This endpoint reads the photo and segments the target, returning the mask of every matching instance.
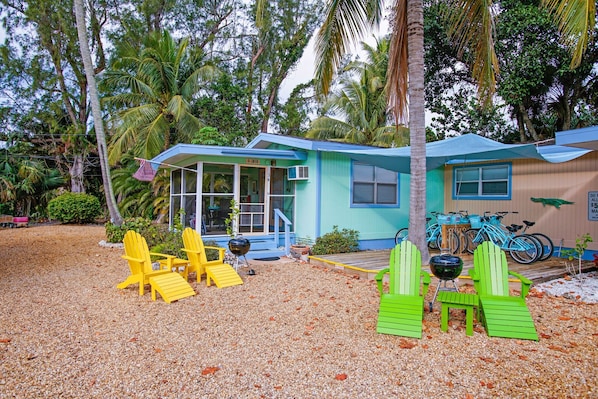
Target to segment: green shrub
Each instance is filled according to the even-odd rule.
[[[172,255],[182,259],[187,259],[186,253],[182,251],[183,245],[182,234],[179,232],[167,232],[164,236],[160,242],[150,247],[150,251],[160,253]]]
[[[107,242],[114,243],[118,243],[123,241],[124,236],[128,230],[133,230],[145,236],[142,232],[147,229],[149,229],[152,223],[151,220],[145,218],[139,217],[132,218],[125,218],[121,226],[118,226],[109,221],[105,223],[105,227]]]
[[[143,236],[146,240],[150,251],[172,255],[186,259],[186,254],[181,248],[183,249],[182,234],[179,230],[169,231],[167,224],[155,224],[149,219],[141,217],[136,217],[132,218],[125,218],[121,226],[116,226],[111,222],[107,222],[105,226],[107,241],[113,243],[122,242],[127,231],[132,230],[137,232]]]
[[[219,259],[219,251],[215,249],[207,248],[205,250],[207,259],[208,261],[215,260]],[[204,238],[203,242],[206,247],[210,246],[213,247],[219,247],[218,243],[216,241],[212,240],[206,241]]]
[[[339,253],[358,252],[358,232],[355,230],[345,228],[340,231],[338,230],[338,226],[335,225],[332,232],[324,234],[323,236],[317,238],[315,244],[312,249],[312,253],[315,255],[334,254]]]
[[[65,193],[51,200],[48,205],[48,216],[52,219],[57,220],[63,223],[89,223],[94,222],[97,217],[101,214],[101,206],[98,198],[89,194],[77,193]]]

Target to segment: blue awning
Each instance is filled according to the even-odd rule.
[[[467,134],[426,144],[426,170],[432,170],[449,163],[460,163],[524,158],[531,159],[548,160],[538,152],[535,144],[505,144],[474,134]],[[344,154],[355,160],[402,173],[410,173],[410,166],[411,148],[406,146],[401,148],[393,148],[345,151],[335,151]]]

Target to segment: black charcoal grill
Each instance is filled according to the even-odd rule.
[[[441,255],[433,256],[430,260],[430,269],[433,275],[440,280],[438,284],[433,298],[429,307],[431,313],[433,309],[433,305],[438,293],[441,289],[447,291],[459,291],[454,279],[458,278],[462,271],[463,267],[463,262],[460,257],[448,254],[443,254]],[[453,286],[452,288],[447,286],[448,281],[452,282]]]
[[[249,264],[246,257],[246,253],[249,252],[251,244],[249,240],[243,237],[239,233],[236,237],[229,240],[228,245],[230,252],[235,256],[234,267],[236,271],[239,266],[239,259],[242,255],[245,261],[245,266],[249,266]]]

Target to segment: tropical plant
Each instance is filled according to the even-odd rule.
[[[206,126],[200,129],[198,133],[196,133],[194,137],[191,141],[192,144],[205,145],[209,145],[226,146],[230,144],[225,135],[221,133],[215,128]]]
[[[308,137],[327,140],[388,147],[400,147],[408,144],[408,129],[403,126],[395,126],[387,107],[386,88],[386,73],[388,62],[388,49],[389,41],[385,39],[377,40],[376,48],[362,42],[362,46],[367,56],[366,61],[355,61],[347,65],[344,69],[337,88],[328,98],[323,107],[324,114],[313,121],[306,135]]]
[[[70,192],[85,192],[85,174],[89,171],[90,155],[95,145],[95,138],[87,132],[89,110],[88,91],[88,81],[84,72],[80,53],[72,2],[58,2],[51,0],[31,0],[21,3],[2,1],[3,31],[6,30],[6,40],[3,44],[1,70],[2,80],[11,87],[3,93],[2,100],[10,97],[15,119],[25,118],[37,125],[40,121],[36,114],[53,113],[57,118],[53,120],[43,120],[45,129],[37,132],[38,144],[49,145],[58,165],[64,172],[69,174]],[[104,13],[106,4],[97,4],[94,13],[90,14],[90,31],[97,40],[94,52],[98,61],[98,71],[103,70],[104,51],[101,41],[103,23],[95,18]]]
[[[4,160],[0,161],[0,199],[4,204],[5,212],[10,212],[16,215],[42,217],[46,215],[46,208],[48,203],[55,195],[54,190],[64,185],[65,181],[59,171],[49,167],[42,161],[38,159],[29,159],[19,156],[12,156],[9,150],[4,150]]]
[[[141,51],[124,44],[101,83],[116,93],[105,98],[106,103],[118,111],[114,120],[115,132],[110,144],[109,153],[109,160],[112,165],[120,160],[124,153],[131,151],[135,156],[150,159],[176,142],[188,142],[191,135],[199,130],[203,124],[191,111],[191,100],[200,90],[204,82],[211,80],[218,76],[218,70],[210,64],[203,62],[201,52],[189,48],[189,39],[183,39],[177,42],[168,31],[149,33]]]
[[[426,195],[426,143],[424,87],[424,33],[423,0],[394,0],[391,10],[391,38],[387,79],[388,91],[388,101],[398,122],[408,121],[410,134],[411,162],[409,229],[412,241],[422,250],[422,256],[426,262],[429,256],[425,239]],[[476,0],[447,0],[446,18],[449,37],[459,50],[459,54],[467,53],[473,77],[478,84],[478,95],[483,103],[488,104],[495,91],[498,62],[494,49],[494,36],[493,3]],[[327,95],[334,75],[343,56],[352,43],[362,39],[371,29],[377,27],[382,17],[383,0],[329,0],[327,4],[324,21],[316,37],[316,79],[321,93]],[[595,26],[596,3],[591,0],[546,0],[545,5],[557,17],[563,40],[574,45],[572,67],[577,66]]]

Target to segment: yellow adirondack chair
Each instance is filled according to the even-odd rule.
[[[125,253],[122,258],[128,261],[131,274],[127,279],[117,285],[117,289],[123,289],[132,284],[139,284],[139,296],[144,295],[144,287],[147,283],[151,285],[152,297],[155,301],[155,291],[158,291],[166,302],[170,302],[187,296],[196,295],[191,286],[178,273],[174,273],[169,265],[177,257],[170,255],[150,252],[145,238],[135,231],[129,230],[125,235],[123,241]],[[162,262],[165,268],[158,270],[153,270],[152,266],[151,255],[162,257],[167,262]]]
[[[206,274],[206,283],[209,287],[212,281],[220,288],[243,284],[242,280],[238,274],[231,265],[224,263],[224,258],[225,248],[210,246],[205,246],[199,232],[187,226],[183,232],[183,238],[184,248],[181,250],[185,251],[189,260],[189,272],[196,272],[196,279],[198,283],[201,279],[201,275]],[[206,249],[218,250],[218,259],[208,261],[206,254]]]
[[[477,247],[474,253],[474,268],[469,271],[474,283],[474,287],[478,293],[482,317],[488,336],[534,340],[538,341],[538,337],[533,320],[525,301],[531,284],[530,280],[519,274],[508,270],[508,265],[505,253],[501,248],[489,241],[485,241]],[[510,296],[509,289],[509,276],[515,277],[521,281],[521,296]]]

